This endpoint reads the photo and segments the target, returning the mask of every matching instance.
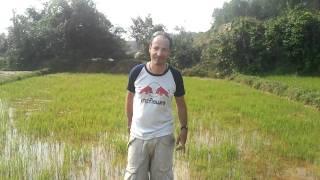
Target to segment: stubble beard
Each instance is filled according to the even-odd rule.
[[[167,60],[167,59],[154,58],[151,60],[152,64],[153,64],[157,66],[162,66],[166,64]]]

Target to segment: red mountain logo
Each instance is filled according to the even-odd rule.
[[[160,95],[158,96],[163,96],[164,95],[168,97],[169,95],[168,90],[167,92],[164,88],[160,87],[156,90],[156,94]]]
[[[153,92],[151,87],[149,86],[145,86],[147,87],[142,88],[139,93],[142,94],[142,93],[147,94],[152,94]]]

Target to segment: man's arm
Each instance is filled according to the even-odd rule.
[[[133,111],[133,101],[134,93],[133,93],[129,91],[128,92],[126,98],[126,108],[127,124],[128,132],[130,135],[130,130],[132,121]]]
[[[176,102],[177,106],[178,113],[180,124],[180,133],[177,139],[177,145],[181,144],[181,148],[179,148],[184,150],[184,148],[186,143],[188,131],[187,124],[188,126],[187,107],[185,101],[184,96],[180,96],[182,97],[175,97]]]

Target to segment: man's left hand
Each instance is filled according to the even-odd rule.
[[[181,130],[179,136],[177,138],[176,147],[177,145],[176,150],[177,151],[178,151],[182,150],[184,154],[185,150],[185,146],[187,138],[188,130],[189,129],[184,128],[182,129]]]

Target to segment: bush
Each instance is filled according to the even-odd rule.
[[[8,60],[5,58],[0,56],[0,70],[7,70],[9,66],[8,64]]]
[[[265,71],[266,67],[263,61],[264,54],[266,54],[266,49],[264,43],[264,36],[265,28],[263,22],[260,21],[254,18],[244,17],[240,17],[233,20],[230,24],[230,28],[219,31],[212,36],[212,40],[209,44],[208,48],[203,51],[202,57],[202,61],[210,62],[210,66],[220,72],[224,74],[235,72],[239,72],[243,73],[254,74]]]
[[[197,65],[191,68],[184,69],[182,72],[183,75],[188,76],[195,76],[204,77],[208,76],[208,71],[200,67],[200,65]]]
[[[309,11],[302,9],[295,9],[288,11],[283,15],[276,18],[266,23],[266,45],[269,50],[269,54],[268,55],[273,64],[274,70],[279,72],[286,73],[309,74],[320,74],[320,63],[319,59],[320,55],[319,48],[320,50],[320,45],[319,41],[320,37],[320,14]]]

